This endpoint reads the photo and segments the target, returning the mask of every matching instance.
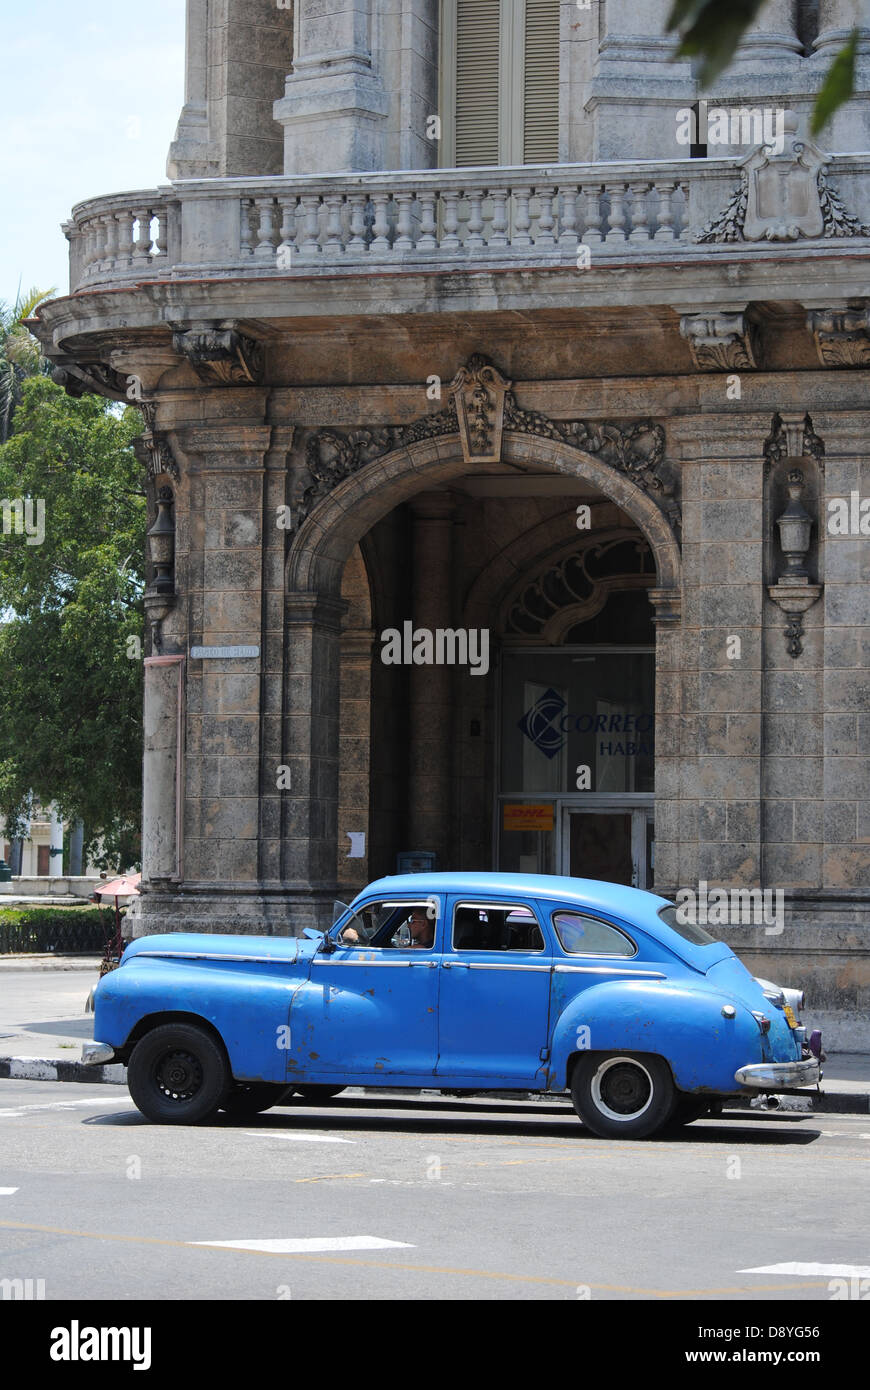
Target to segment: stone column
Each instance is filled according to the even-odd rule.
[[[787,60],[791,62],[803,51],[795,29],[795,9],[794,0],[767,0],[761,12],[745,33],[731,66],[735,70],[745,71],[750,70],[763,71],[773,61]]]
[[[689,62],[672,63],[671,57],[678,43],[675,35],[665,33],[672,0],[609,0],[604,10],[604,29],[599,42],[598,57],[586,110],[592,116],[594,160],[676,159],[687,155],[687,150],[676,141],[676,112],[696,100]]]
[[[331,901],[337,895],[336,864],[338,832],[340,668],[341,617],[347,606],[341,598],[310,593],[288,593],[285,598],[286,634],[284,717],[285,759],[291,779],[282,799],[282,882],[297,903],[295,916],[299,927],[328,925],[331,921]]]
[[[854,26],[859,28],[859,52],[870,53],[870,0],[820,0],[819,15],[819,32],[813,46],[816,52],[823,53],[829,60],[844,46]]]
[[[177,884],[182,876],[181,782],[183,737],[184,655],[147,656],[144,663],[142,872],[144,893]]]
[[[207,100],[207,54],[208,0],[187,0],[185,72],[185,98],[174,139],[170,147],[167,163],[167,175],[170,179],[203,177],[218,170],[209,170],[209,143],[210,139]]]
[[[286,79],[284,96],[274,103],[274,120],[284,127],[284,170],[286,174],[377,170],[384,168],[384,143],[389,100],[380,79],[372,69],[370,0],[335,0],[327,7],[319,0],[296,0],[295,9],[293,71]]]
[[[50,811],[50,840],[49,877],[63,877],[63,825],[58,813],[56,805],[52,804]]]
[[[402,848],[436,851],[438,869],[449,868],[446,857],[450,843],[452,712],[451,691],[453,672],[447,665],[413,665],[410,669],[410,738],[407,845]],[[411,501],[412,535],[411,577],[414,627],[432,631],[451,627],[451,549],[453,500],[448,493],[422,493]]]
[[[690,827],[681,827],[681,777],[684,761],[693,766],[695,749],[694,738],[697,696],[697,637],[682,633],[680,596],[669,590],[652,589],[650,593],[656,633],[655,728],[655,856],[654,875],[650,882],[657,892],[672,895],[681,884],[692,883],[697,877],[696,801],[687,802],[695,813]],[[683,829],[688,831],[685,858],[681,861]],[[690,721],[691,739],[686,740],[686,721]],[[694,654],[694,669],[690,670]]]
[[[356,892],[368,883],[369,844],[371,681],[372,653],[374,635],[371,629],[350,629],[343,632],[340,639],[340,721],[339,742],[340,758],[337,874],[342,886]],[[356,843],[348,837],[362,833],[365,837],[363,855],[350,858],[349,853]]]

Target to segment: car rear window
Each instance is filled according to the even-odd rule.
[[[564,910],[553,913],[552,920],[563,950],[568,954],[634,956],[637,949],[634,943],[622,932],[612,925],[590,915]]]
[[[664,923],[684,939],[692,944],[705,945],[713,943],[717,940],[698,924],[680,919],[680,909],[674,904],[669,904],[660,910],[658,914]]]

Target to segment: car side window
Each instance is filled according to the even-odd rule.
[[[553,913],[552,921],[562,948],[567,954],[580,954],[611,955],[631,957],[637,953],[636,945],[619,929],[595,917],[577,912],[562,911]]]
[[[455,951],[543,951],[545,946],[541,929],[533,912],[529,907],[522,905],[471,903],[460,903],[454,908],[452,942]]]
[[[427,899],[416,901],[387,901],[371,903],[357,910],[338,935],[338,943],[344,946],[364,946],[368,948],[433,949],[438,908],[436,900]]]

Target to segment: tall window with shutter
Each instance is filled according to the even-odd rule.
[[[558,160],[559,52],[559,0],[441,0],[441,108],[442,124],[441,163],[443,167],[553,163]]]

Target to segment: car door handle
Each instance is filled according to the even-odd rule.
[[[437,968],[437,962],[433,961],[411,961],[409,963],[412,968],[423,968],[430,969]]]
[[[444,961],[442,964],[444,969],[467,969],[469,968],[468,964],[464,962],[448,961]]]

